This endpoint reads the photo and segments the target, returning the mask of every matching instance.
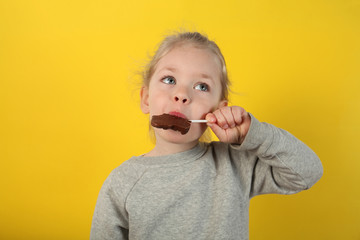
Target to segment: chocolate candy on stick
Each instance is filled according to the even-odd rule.
[[[184,135],[185,134],[189,131],[191,123],[191,121],[187,120],[187,119],[172,115],[168,114],[163,114],[161,115],[156,115],[152,116],[151,123],[152,126],[157,128],[170,129],[177,131]]]

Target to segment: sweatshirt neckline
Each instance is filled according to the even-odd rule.
[[[201,143],[201,142],[196,145],[196,146],[189,150],[173,154],[166,155],[160,156],[153,156],[149,157],[141,156],[135,157],[139,162],[140,163],[144,165],[166,165],[170,164],[174,165],[180,165],[189,162],[194,161],[201,157],[204,153],[206,149],[206,143]]]

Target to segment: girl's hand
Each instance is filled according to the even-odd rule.
[[[249,129],[251,121],[250,115],[242,108],[238,106],[226,106],[216,110],[212,113],[208,113],[205,118],[209,121],[207,124],[212,130],[221,142],[234,143],[241,144],[245,138]]]

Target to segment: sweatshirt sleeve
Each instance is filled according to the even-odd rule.
[[[251,161],[252,166],[250,196],[251,197],[261,194],[273,193],[286,194],[291,194],[308,189],[316,183],[321,177],[323,173],[323,167],[317,155],[307,146],[288,132],[284,130],[267,123],[260,123],[254,116],[250,114],[251,118],[251,125],[248,133],[243,143],[237,146],[232,147],[247,152],[249,156],[252,156]]]
[[[120,240],[124,239],[128,239],[128,217],[127,213],[125,209],[125,201],[126,193],[124,188],[121,183],[118,179],[118,173],[114,170],[105,181],[99,193],[94,213],[91,227],[90,240],[105,240],[116,239]]]

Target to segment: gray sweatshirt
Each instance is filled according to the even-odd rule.
[[[314,152],[304,144],[289,133],[270,124],[260,122],[251,115],[251,125],[244,142],[240,145],[221,143],[223,142],[200,143],[191,150],[170,155],[155,157],[133,157],[122,164],[111,173],[104,183],[99,194],[92,222],[90,240],[120,239],[165,240],[172,239],[227,239],[248,239],[249,201],[252,197],[261,194],[275,193],[282,194],[292,194],[309,188],[319,180],[323,173],[322,164]]]

